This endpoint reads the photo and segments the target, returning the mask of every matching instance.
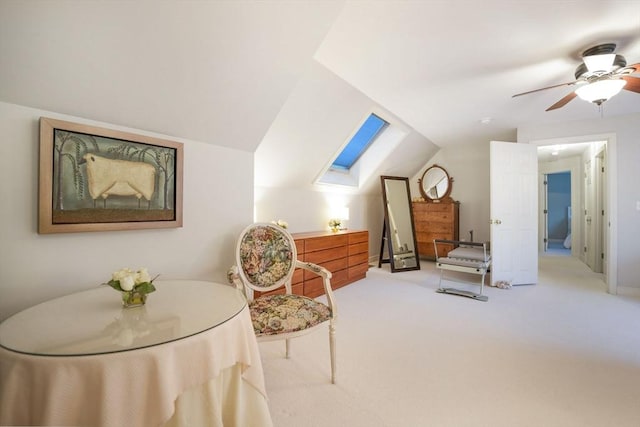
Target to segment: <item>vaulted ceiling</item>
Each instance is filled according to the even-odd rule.
[[[0,0],[0,100],[143,130],[250,151],[255,150],[338,15],[343,4],[330,2],[232,1],[138,1]]]
[[[629,63],[640,63],[640,1],[466,1],[450,0],[410,1],[139,1],[113,2],[0,0],[0,100],[95,120],[248,151],[285,153],[299,150],[318,163],[293,171],[290,180],[310,182],[371,108],[381,109],[408,129],[411,155],[388,156],[378,172],[411,175],[436,147],[514,139],[519,125],[558,122],[640,112],[640,94],[625,91],[603,104],[603,110],[577,98],[563,108],[549,112],[544,111],[574,88],[560,87],[512,99],[512,94],[572,81],[583,50],[594,45],[612,41]],[[307,97],[327,97],[321,104]],[[288,185],[284,176],[276,185]]]
[[[342,78],[384,106],[439,146],[515,138],[515,128],[525,124],[601,117],[595,105],[576,99],[563,108],[549,112],[544,111],[576,87],[564,87],[516,98],[512,95],[530,90],[575,80],[574,71],[581,62],[581,53],[589,47],[607,42],[617,43],[617,51],[628,59],[629,64],[640,62],[640,1],[442,1],[358,2],[347,3],[316,54],[318,60]],[[604,105],[603,115],[610,116],[640,111],[640,94],[624,91]],[[485,126],[481,122],[485,117],[491,120]]]

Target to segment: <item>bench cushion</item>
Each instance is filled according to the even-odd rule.
[[[482,248],[464,247],[459,247],[447,253],[447,258],[452,258],[469,260],[480,261],[489,261],[491,257],[489,251],[486,252],[486,257]]]

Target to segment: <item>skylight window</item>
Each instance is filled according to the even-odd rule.
[[[371,114],[352,138],[332,164],[331,169],[338,170],[348,171],[361,156],[371,144],[383,131],[388,125],[390,124],[375,114]]]

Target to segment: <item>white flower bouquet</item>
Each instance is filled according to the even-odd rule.
[[[125,306],[141,305],[145,303],[147,294],[154,292],[156,289],[152,282],[159,276],[151,278],[146,268],[142,268],[136,271],[127,268],[123,268],[113,273],[111,279],[106,284],[116,290],[122,292],[122,299]]]

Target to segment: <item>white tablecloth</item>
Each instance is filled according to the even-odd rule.
[[[0,425],[72,425],[95,426],[159,426],[163,425],[222,426],[267,426],[271,425],[259,352],[247,305],[238,314],[216,327],[191,336],[166,343],[138,349],[104,354],[69,356],[45,356],[19,353],[0,347]]]

